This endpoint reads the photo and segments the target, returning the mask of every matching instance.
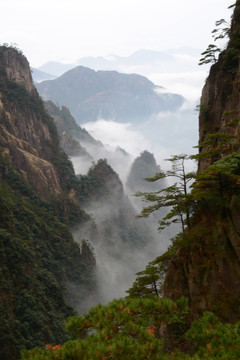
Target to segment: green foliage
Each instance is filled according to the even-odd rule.
[[[207,49],[203,52],[200,54],[204,56],[199,60],[199,65],[201,65],[211,63],[216,63],[217,61],[217,54],[221,52],[221,49],[214,44],[209,44]]]
[[[10,43],[10,44],[5,42],[2,44],[0,44],[1,47],[6,48],[14,49],[19,55],[23,55],[23,53],[21,49],[19,48],[17,43]]]
[[[224,207],[228,206],[230,200],[233,195],[240,195],[240,153],[232,153],[215,162],[213,165],[209,166],[207,170],[200,174],[196,178],[196,182],[192,185],[193,189],[192,194],[194,199],[199,201],[204,199],[211,203],[212,206],[215,201],[215,206],[218,207],[220,206],[219,210]]]
[[[224,324],[218,320],[218,319],[213,313],[209,312],[205,312],[202,318],[197,321],[193,322],[190,330],[185,334],[192,347],[193,351],[196,355],[194,358],[205,359],[221,359],[223,360],[228,359],[238,359],[240,350],[240,322],[234,325],[230,324]]]
[[[64,291],[63,284],[70,281],[79,286],[79,291],[83,288],[89,287],[93,282],[93,275],[90,269],[81,261],[79,246],[73,242],[72,236],[67,229],[52,212],[50,204],[45,202],[28,186],[17,172],[11,167],[6,159],[0,158],[0,205],[1,209],[0,216],[0,280],[0,355],[1,359],[15,360],[18,356],[21,348],[30,348],[43,345],[47,342],[61,342],[68,339],[64,326],[64,321],[66,317],[74,313],[72,308],[67,305],[64,299]]]
[[[210,133],[205,135],[205,140],[199,145],[194,147],[201,149],[200,150],[198,154],[191,156],[191,158],[196,160],[207,159],[217,160],[219,157],[224,155],[232,151],[235,146],[236,142],[235,138],[232,134],[216,132],[217,133]]]
[[[13,111],[14,106],[14,112],[18,112],[31,119],[34,116],[46,125],[50,134],[51,139],[42,138],[41,140],[44,147],[45,145],[45,152],[48,156],[48,160],[54,165],[58,173],[60,182],[63,190],[68,190],[72,182],[73,182],[74,174],[73,166],[66,154],[59,146],[59,139],[56,127],[53,120],[45,110],[42,100],[36,91],[30,92],[22,85],[10,80],[7,75],[5,69],[0,67],[0,90],[2,94],[2,100],[4,103],[5,107],[9,112]],[[9,128],[9,120],[3,118],[2,120],[7,129]]]
[[[154,212],[163,208],[171,208],[167,215],[163,216],[160,222],[159,230],[162,230],[173,223],[180,223],[184,233],[186,223],[189,228],[190,223],[190,219],[191,197],[188,193],[187,187],[189,182],[194,178],[194,172],[186,173],[185,166],[185,161],[189,159],[188,155],[182,154],[173,156],[169,159],[165,160],[172,162],[171,170],[157,173],[154,177],[145,179],[148,181],[153,182],[163,178],[170,177],[176,178],[178,180],[175,184],[156,192],[144,193],[140,192],[135,195],[139,197],[142,197],[145,202],[153,202],[153,205],[144,208],[139,216],[140,217],[146,217],[153,212]]]
[[[195,110],[196,112],[200,112],[203,117],[204,115],[204,117],[206,120],[209,113],[209,107],[205,102],[201,102],[200,104],[196,106]]]
[[[22,360],[31,359],[84,359],[154,359],[164,359],[163,342],[161,338],[161,328],[168,326],[175,330],[172,332],[177,335],[174,339],[176,346],[182,339],[183,333],[179,334],[186,328],[188,312],[188,307],[187,300],[183,298],[174,303],[167,299],[158,298],[152,299],[147,298],[143,299],[132,298],[115,300],[105,306],[98,306],[93,308],[85,315],[81,317],[73,317],[68,319],[67,324],[67,328],[73,338],[77,338],[76,340],[65,343],[60,349],[56,351],[35,349],[29,352],[22,352]]]
[[[211,63],[216,63],[218,59],[217,54],[221,52],[222,50],[214,44],[209,44],[207,49],[203,52],[200,54],[204,56],[199,60],[199,65],[201,65]],[[225,37],[229,37],[230,33],[230,29],[229,25],[224,18],[219,20],[215,22],[216,27],[212,32],[212,36],[215,42],[216,41],[220,39],[224,39]]]
[[[217,41],[219,39],[224,39],[225,37],[229,37],[230,33],[230,26],[226,20],[225,19],[221,19],[215,22],[216,27],[212,32],[214,40],[215,41]]]
[[[137,278],[133,285],[127,292],[129,296],[125,299],[116,300],[105,306],[100,305],[91,309],[85,316],[68,318],[67,329],[75,340],[70,341],[62,345],[53,346],[48,344],[45,349],[36,349],[22,352],[22,360],[67,359],[124,359],[142,360],[149,359],[206,359],[238,359],[239,355],[240,337],[239,324],[233,325],[221,323],[214,314],[207,312],[198,320],[193,322],[191,327],[188,331],[189,326],[187,301],[184,297],[175,303],[169,300],[160,297],[162,283],[168,264],[176,260],[176,254],[179,248],[187,247],[194,248],[194,239],[206,234],[208,230],[199,226],[192,232],[191,228],[186,232],[177,235],[168,251],[149,264],[144,271],[137,273]],[[194,199],[200,202],[204,199],[211,202],[211,206],[216,199],[224,200],[239,192],[240,176],[240,153],[232,153],[217,161],[204,173],[199,175],[192,191]],[[179,157],[172,157],[173,166],[171,171],[164,173],[159,173],[148,181],[152,181],[167,176],[179,176],[180,183],[178,191],[184,192],[186,183],[192,178],[192,174],[186,174],[178,163]],[[220,134],[218,138],[223,142],[230,140],[228,136]],[[216,139],[216,134],[209,138],[209,147]],[[155,194],[148,194],[150,200],[155,199]],[[169,194],[176,190],[175,184],[172,189],[168,189]],[[166,198],[166,202],[171,200]],[[188,243],[193,240],[191,245]]]
[[[51,206],[55,215],[58,217],[61,222],[71,227],[72,227],[85,221],[90,219],[90,217],[85,211],[81,209],[78,203],[70,198],[68,194],[63,193],[57,196],[53,196],[51,199]],[[77,182],[76,178],[74,182]]]
[[[224,52],[223,55],[223,65],[224,71],[234,75],[237,72],[239,63],[240,45],[239,33],[239,29],[236,29],[236,30],[231,36],[228,46]]]
[[[161,293],[161,287],[162,283],[165,273],[166,269],[162,263],[156,265],[155,263],[151,262],[147,265],[146,269],[137,273],[137,277],[135,281],[130,289],[126,291],[129,295],[131,297],[147,297],[151,296],[155,297],[159,297]]]
[[[109,192],[103,180],[102,180],[93,173],[94,164],[92,168],[89,171],[87,175],[79,175],[78,174],[77,179],[73,185],[75,189],[77,189],[78,193],[80,196],[80,201],[84,204],[86,204],[90,199],[93,200],[98,200],[100,196],[107,195]]]
[[[166,360],[174,359],[179,360],[211,360],[215,359],[224,360],[238,360],[240,349],[240,323],[232,324],[223,324],[212,312],[205,312],[201,318],[192,322],[191,329],[187,330],[188,318],[188,310],[186,298],[182,298],[175,303],[166,299],[158,298],[154,299],[125,299],[115,300],[106,306],[98,306],[92,309],[85,316],[69,318],[67,322],[67,327],[73,337],[78,338],[61,345],[55,346],[48,344],[45,349],[36,348],[30,351],[22,351],[22,360],[79,360],[91,360],[100,359],[104,360],[121,359],[143,360],[147,359]],[[162,337],[163,329],[168,329],[176,335],[173,339],[173,349],[166,353]],[[169,340],[170,333],[165,333]]]

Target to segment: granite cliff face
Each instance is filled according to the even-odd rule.
[[[206,139],[207,134],[224,133],[233,135],[235,140],[231,145],[230,151],[239,150],[240,144],[239,140],[240,126],[239,122],[240,110],[240,78],[239,55],[240,48],[239,37],[240,17],[239,4],[237,4],[232,21],[230,32],[230,38],[227,48],[221,53],[217,62],[211,67],[210,72],[202,92],[199,121],[199,144],[202,144]],[[209,166],[217,158],[211,157],[208,159],[199,160],[199,171],[201,172]],[[214,145],[219,147],[220,140],[216,138]],[[200,153],[206,151],[206,146],[200,148]],[[218,158],[224,155],[223,153]]]
[[[33,85],[29,65],[25,57],[14,49],[3,47],[0,48],[0,115],[1,119],[0,126],[0,152],[11,160],[27,182],[44,198],[48,198],[52,194],[56,195],[63,192],[63,182],[67,179],[62,179],[60,167],[56,165],[56,159],[60,159],[65,154],[60,154],[58,143],[59,142],[56,130],[53,125],[52,121],[44,110],[42,102]],[[69,171],[73,173],[73,169],[68,165]],[[65,155],[66,164],[67,164],[67,159]]]
[[[36,91],[33,84],[31,73],[29,68],[29,64],[27,60],[20,52],[15,50],[11,48],[1,47],[1,67],[5,67],[4,68],[7,74],[8,79],[11,81],[15,82],[20,85],[27,89],[30,93],[35,93]]]
[[[163,295],[175,299],[185,295],[189,298],[193,316],[208,310],[215,311],[222,319],[235,322],[240,319],[240,208],[239,191],[236,185],[238,180],[233,184],[226,182],[222,195],[211,199],[201,199],[200,205],[194,218],[189,232],[185,236],[185,242],[171,260],[163,287]],[[202,174],[211,165],[222,159],[226,159],[225,163],[228,167],[233,160],[238,160],[240,127],[239,123],[240,119],[240,69],[239,65],[240,51],[239,31],[240,27],[240,5],[238,0],[233,17],[229,43],[226,49],[220,54],[218,62],[211,67],[209,76],[203,89],[200,108],[199,132],[200,156],[198,174]],[[235,176],[239,175],[240,163],[235,163]],[[225,173],[219,176],[218,181],[224,181]],[[235,191],[230,191],[232,185]]]

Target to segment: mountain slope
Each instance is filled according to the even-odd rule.
[[[181,106],[183,102],[183,98],[179,95],[163,92],[161,87],[156,86],[146,78],[142,76],[134,74],[121,74],[115,71],[96,71],[80,66],[67,72],[55,80],[45,81],[36,85],[41,96],[46,100],[52,100],[53,102],[68,106],[79,124],[89,121],[94,121],[101,117],[107,119],[114,119],[117,121],[134,121],[138,122],[161,111],[171,110],[175,110]]]
[[[52,75],[35,68],[31,68],[33,81],[36,83],[46,80],[54,79],[57,76]]]
[[[94,265],[90,266],[88,261],[85,257],[86,251],[81,252],[79,245],[75,242],[66,224],[84,221],[89,218],[70,195],[71,191],[70,183],[75,179],[73,168],[65,153],[60,149],[57,133],[53,121],[45,111],[42,102],[33,85],[29,66],[25,57],[15,49],[2,46],[0,50],[0,200],[1,207],[0,218],[0,336],[0,359],[14,360],[18,358],[20,349],[40,346],[50,342],[60,342],[68,337],[64,329],[64,319],[74,311],[66,302],[66,297],[70,298],[74,295],[64,289],[70,284],[74,284],[78,292],[79,304],[83,296],[91,293],[95,283],[94,277],[95,269]]]
[[[77,125],[68,108],[67,109],[64,105],[61,109],[52,102],[48,101],[43,103],[46,110],[53,119],[60,137],[60,145],[65,152],[69,156],[78,156],[82,157],[86,161],[92,163],[93,159],[89,154],[83,145],[89,145],[102,147],[102,144],[94,139],[86,130]]]

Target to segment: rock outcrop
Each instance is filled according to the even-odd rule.
[[[59,142],[56,130],[52,121],[44,110],[42,102],[33,85],[29,65],[25,57],[12,48],[0,47],[0,103],[0,153],[8,157],[15,166],[21,173],[26,181],[45,199],[53,194],[55,195],[59,194],[63,191],[61,175],[58,166],[54,164],[54,160],[61,156],[59,152]],[[70,169],[70,165],[69,169],[73,174],[73,169]]]
[[[1,49],[1,67],[5,69],[8,79],[22,86],[27,89],[30,93],[36,93],[36,90],[33,84],[32,78],[30,70],[28,61],[24,55],[20,52],[13,48],[7,48],[3,46]]]
[[[240,48],[239,39],[240,15],[239,4],[237,4],[232,21],[229,44],[225,50],[221,53],[217,62],[211,67],[210,72],[203,89],[200,106],[199,127],[199,144],[201,145],[206,139],[207,134],[221,133],[232,134],[236,140],[232,146],[232,151],[239,150],[240,144],[239,139],[240,129],[240,125],[239,121],[240,117],[240,77],[239,56]],[[199,172],[201,172],[207,168],[217,158],[211,157],[208,159],[203,159],[199,161]],[[219,141],[216,137],[215,146],[219,146]],[[200,153],[207,149],[205,146],[200,149]]]

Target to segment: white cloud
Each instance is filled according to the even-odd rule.
[[[149,74],[148,78],[156,84],[163,86],[167,91],[175,93],[180,94],[193,103],[194,103],[200,98],[201,94],[201,90],[204,84],[205,80],[207,76],[207,71],[188,71],[190,72],[168,73],[162,73],[158,72]]]
[[[101,141],[106,147],[109,152],[113,151],[118,145],[128,152],[134,158],[138,156],[142,151],[147,150],[153,153],[158,163],[164,167],[166,166],[165,159],[172,155],[183,153],[191,154],[195,152],[192,147],[197,144],[198,132],[197,130],[198,126],[197,114],[190,108],[186,108],[181,111],[175,112],[164,112],[157,115],[140,124],[134,124],[118,123],[114,121],[100,120],[93,122],[84,124],[83,127],[95,138]],[[120,174],[122,179],[125,181],[128,169],[123,169],[117,164],[112,161],[111,156],[107,155],[110,163],[116,171]]]
[[[137,130],[134,130],[133,126],[129,123],[118,123],[114,121],[109,121],[102,119],[100,120],[83,124],[82,127],[86,129],[93,137],[101,141],[105,145],[109,148],[115,149],[118,145],[130,154],[134,156],[138,156],[140,152],[144,150],[150,146],[150,145],[141,132]]]

